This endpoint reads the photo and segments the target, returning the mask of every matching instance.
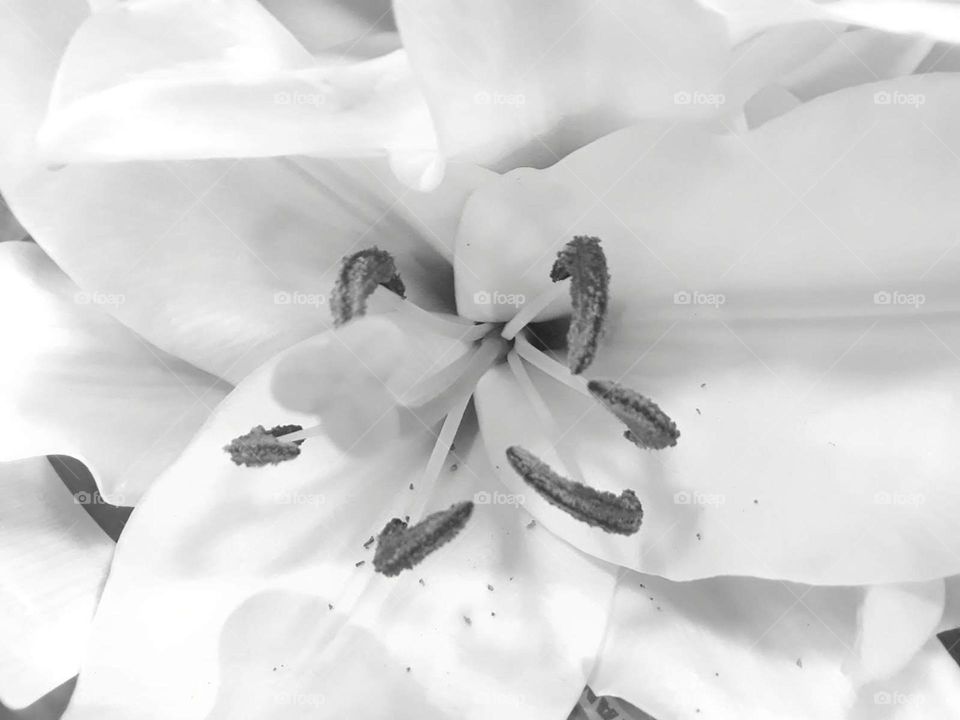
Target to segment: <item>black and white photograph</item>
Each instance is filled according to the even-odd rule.
[[[953,720],[960,717],[960,0],[0,0],[0,720]]]

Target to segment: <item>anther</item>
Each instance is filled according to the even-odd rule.
[[[404,299],[405,287],[399,275],[393,258],[388,252],[380,250],[374,246],[343,258],[340,270],[330,303],[335,326],[339,326],[356,317],[365,315],[367,300],[380,285]]]
[[[627,439],[642,448],[649,449],[662,449],[676,445],[680,433],[675,423],[656,403],[637,392],[614,381],[600,380],[591,380],[586,387],[592,396],[626,425],[628,429],[624,434]]]
[[[613,534],[630,535],[635,534],[641,526],[643,514],[641,503],[632,490],[623,490],[619,496],[607,491],[601,491],[560,476],[544,462],[523,447],[513,446],[506,450],[507,458],[514,470],[547,501],[580,521]]]
[[[235,438],[227,445],[223,449],[230,454],[231,459],[235,464],[250,467],[260,467],[270,464],[277,464],[298,457],[301,451],[300,446],[304,440],[290,442],[278,439],[281,436],[302,430],[300,425],[280,425],[267,430],[261,425],[257,425],[246,434]]]
[[[378,536],[373,564],[376,571],[388,577],[399,575],[404,569],[411,569],[422,561],[429,555],[454,538],[465,526],[473,511],[473,502],[468,501],[455,504],[446,510],[434,512],[415,525],[409,528],[406,521],[396,518],[389,521]]]
[[[571,373],[580,375],[594,360],[604,327],[608,306],[610,277],[608,272],[606,258],[597,237],[577,236],[560,251],[549,276],[555,282],[570,278],[573,315],[567,337],[568,352],[567,363]]]

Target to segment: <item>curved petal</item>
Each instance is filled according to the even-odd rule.
[[[951,717],[960,705],[960,673],[955,662],[936,639],[931,639],[913,661],[901,672],[895,676],[871,684],[861,689],[857,703],[849,715],[849,720],[926,720],[930,718]]]
[[[860,634],[857,640],[857,662],[848,670],[858,682],[891,677],[906,667],[934,634],[944,613],[946,594],[943,579],[923,583],[871,586],[866,589],[859,615]]]
[[[372,59],[347,62],[341,56],[320,63],[257,1],[241,0],[213,3],[185,0],[135,1],[102,8],[88,19],[74,35],[61,63],[46,121],[40,132],[40,147],[50,163],[97,160],[256,157],[312,153],[340,157],[412,152],[420,154],[436,149],[432,121],[403,51],[394,51]]]
[[[615,572],[538,528],[525,529],[528,517],[513,504],[482,504],[477,494],[496,490],[496,482],[482,455],[471,450],[475,429],[464,428],[435,485],[421,476],[435,440],[433,431],[417,423],[401,424],[400,436],[385,435],[359,452],[344,452],[324,434],[307,438],[297,459],[279,465],[255,469],[232,466],[221,448],[225,441],[258,424],[314,424],[317,418],[284,409],[270,396],[274,371],[287,352],[254,372],[229,396],[176,466],[162,477],[126,527],[98,615],[94,642],[66,719],[246,717],[252,719],[338,716],[361,702],[364,718],[392,718],[400,707],[418,717],[488,717],[521,706],[528,717],[561,717],[575,702],[600,645]],[[477,508],[463,532],[415,569],[392,579],[373,573],[368,542],[391,517],[414,516],[477,496]],[[346,339],[350,347],[363,353],[361,325],[394,323],[406,339],[405,371],[436,363],[440,354],[426,349],[439,340],[393,315],[365,318],[289,351]],[[465,345],[441,339],[459,351]]]
[[[501,168],[549,164],[595,138],[645,117],[700,117],[714,112],[717,106],[693,102],[693,94],[711,95],[721,93],[720,81],[728,59],[728,41],[721,19],[692,0],[621,1],[597,3],[586,0],[565,0],[548,5],[491,0],[466,6],[449,0],[394,2],[400,33],[431,107],[444,154]]]
[[[613,491],[633,486],[646,506],[645,527],[634,540],[578,538],[577,545],[627,566],[681,580],[728,573],[827,584],[868,584],[927,580],[957,573],[960,551],[950,518],[960,510],[952,479],[957,470],[951,439],[960,428],[957,395],[960,301],[955,280],[960,268],[954,231],[960,212],[948,189],[960,182],[960,141],[953,118],[960,109],[960,82],[949,76],[923,76],[850,89],[822,97],[742,137],[643,127],[609,136],[546,171],[519,171],[476,193],[466,208],[458,237],[457,296],[460,313],[479,320],[508,319],[513,307],[474,303],[474,293],[495,291],[531,299],[551,290],[549,270],[556,252],[575,233],[602,237],[613,277],[607,339],[587,375],[619,380],[657,401],[681,428],[679,445],[660,453],[644,453],[622,440],[620,423],[590,399],[555,383],[545,393],[567,445],[593,483]],[[570,312],[563,297],[539,316],[544,319]],[[507,386],[496,403],[512,408],[517,392]],[[530,432],[518,421],[510,432]]]
[[[89,634],[94,611],[108,568],[113,550],[113,543],[75,500],[45,458],[0,463],[0,488],[3,498],[0,508],[0,693],[4,705],[16,708],[25,707],[76,674]]]
[[[876,625],[877,598],[867,597],[861,606],[862,593],[856,588],[807,586],[745,578],[718,578],[679,584],[625,570],[619,581],[604,647],[589,684],[595,692],[620,696],[659,718],[704,716],[721,720],[735,720],[745,717],[774,717],[786,720],[849,720],[857,701],[871,688],[896,686],[899,668],[893,665],[873,666],[873,677],[843,671],[865,647],[855,645],[866,634],[879,640],[892,623],[910,623],[909,613],[916,608],[915,596],[885,594],[889,602],[885,628]],[[917,626],[909,668],[926,663],[925,652],[916,654],[932,636]],[[895,651],[890,657],[907,660]]]
[[[124,296],[82,292],[31,242],[0,243],[0,305],[6,309],[0,316],[0,333],[5,340],[0,369],[0,461],[49,454],[67,454],[82,460],[95,476],[104,497],[113,504],[133,505],[159,472],[172,462],[226,392],[224,383],[151,346],[101,310],[103,304],[123,304]]]
[[[814,58],[780,80],[780,84],[795,95],[805,101],[821,95],[857,85],[908,75],[914,72],[935,44],[933,40],[924,36],[899,35],[872,29],[861,29],[838,34],[832,44]]]
[[[262,4],[314,55],[336,55],[342,57],[372,56],[380,54],[386,49],[396,49],[400,44],[389,0],[320,0],[261,0]]]
[[[955,42],[960,38],[960,10],[949,0],[793,0],[700,0],[703,5],[715,10],[726,18],[732,37],[742,39],[777,25],[806,21],[830,21],[870,27],[893,33],[924,35],[944,41]]]

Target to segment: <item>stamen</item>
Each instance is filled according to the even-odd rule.
[[[397,271],[393,257],[388,252],[379,250],[376,246],[347,256],[343,259],[339,275],[331,299],[331,308],[335,326],[342,325],[355,317],[359,317],[365,314],[367,300],[380,284],[401,297],[405,297],[405,287]]]
[[[608,533],[631,535],[639,531],[643,515],[641,503],[631,489],[623,490],[619,497],[610,492],[599,491],[561,476],[533,454],[519,446],[512,446],[505,451],[507,458],[514,470],[532,487],[551,504],[566,512],[573,517],[592,526],[599,527]]]
[[[599,380],[591,380],[587,387],[593,397],[623,422],[629,428],[623,436],[641,448],[650,449],[662,449],[676,445],[680,433],[675,423],[656,403],[633,390],[613,381]]]
[[[465,526],[473,511],[473,502],[467,501],[455,504],[448,509],[431,514],[412,527],[408,527],[406,522],[398,518],[391,519],[379,534],[373,564],[376,571],[389,577],[398,576],[404,569],[411,569],[421,562],[429,555],[454,538]]]
[[[598,238],[586,236],[577,236],[558,253],[558,258],[551,271],[551,279],[555,282],[571,278],[570,290],[573,308],[573,315],[567,337],[568,351],[567,363],[571,373],[580,374],[593,362],[603,330],[608,306],[610,276],[608,272],[606,259]]]
[[[298,425],[280,425],[267,430],[261,425],[257,425],[246,434],[235,438],[223,448],[231,457],[234,464],[250,467],[260,467],[270,464],[277,464],[298,457],[301,451],[299,446],[304,441],[300,440],[290,441],[279,437],[290,435],[303,429]]]
[[[424,310],[414,303],[393,294],[385,295],[385,302],[389,303],[396,311],[414,320],[434,333],[465,342],[472,342],[483,338],[493,327],[493,323],[476,323],[457,317],[444,315]]]

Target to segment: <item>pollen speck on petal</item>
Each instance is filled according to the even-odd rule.
[[[603,331],[608,307],[610,278],[607,267],[606,257],[601,247],[599,237],[577,236],[559,252],[550,276],[554,282],[570,278],[573,315],[567,336],[568,352],[567,364],[572,374],[580,374],[590,365],[595,357]]]
[[[335,326],[339,326],[356,317],[365,315],[367,300],[380,285],[395,293],[401,297],[405,297],[405,286],[398,273],[395,262],[391,254],[374,246],[343,258],[341,267],[331,300],[331,308]]]
[[[619,496],[607,491],[601,491],[560,476],[534,454],[519,446],[512,446],[506,450],[507,459],[515,471],[546,500],[575,518],[592,526],[598,527],[609,533],[627,535],[635,534],[641,526],[643,514],[641,503],[632,490],[623,490]]]
[[[473,502],[467,501],[455,504],[446,510],[436,512],[429,515],[420,522],[410,528],[404,520],[395,518],[388,522],[379,535],[373,563],[376,571],[389,577],[399,575],[404,569],[411,569],[440,547],[454,538],[465,526],[473,511]]]
[[[676,445],[680,433],[675,423],[655,402],[635,391],[614,381],[602,380],[591,380],[587,386],[592,396],[626,425],[628,429],[624,434],[627,439],[642,448],[649,449],[662,449]]]
[[[266,430],[262,425],[258,425],[245,434],[234,439],[223,448],[230,455],[231,459],[235,464],[250,467],[260,467],[270,464],[276,464],[299,457],[301,451],[299,447],[303,441],[286,442],[278,438],[303,429],[300,425],[282,425]]]

